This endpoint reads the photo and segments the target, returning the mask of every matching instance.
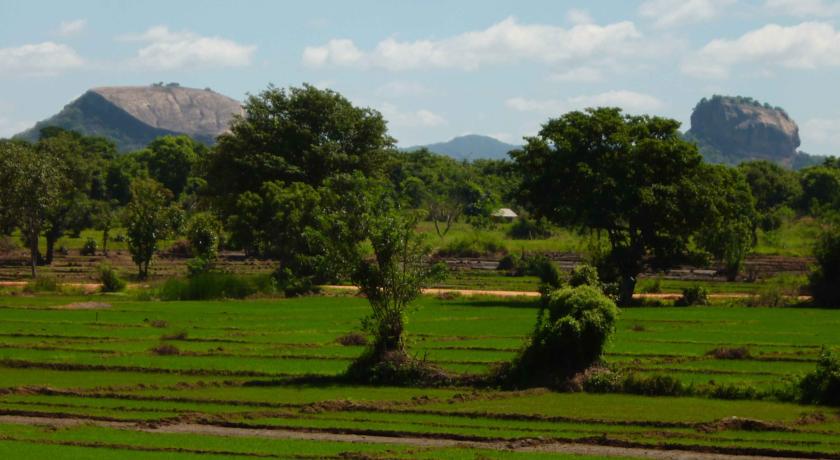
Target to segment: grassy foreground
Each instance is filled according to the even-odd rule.
[[[342,346],[336,339],[357,328],[368,307],[364,299],[349,297],[193,302],[140,302],[123,295],[77,297],[8,295],[0,298],[0,457],[45,458],[345,458],[349,455],[383,458],[557,458],[556,453],[538,452],[534,446],[553,439],[616,446],[653,446],[740,453],[836,456],[840,448],[840,413],[837,409],[769,401],[550,392],[542,389],[516,392],[489,389],[362,387],[332,382],[362,350],[362,346]],[[766,390],[784,385],[789,377],[813,369],[820,346],[840,347],[840,316],[829,310],[704,307],[625,309],[606,361],[644,375],[671,375],[686,384],[703,385],[740,384]],[[537,311],[533,300],[474,298],[442,299],[423,297],[408,326],[410,351],[454,372],[485,373],[493,363],[511,359],[532,326]],[[202,432],[167,432],[166,427],[190,422],[205,427],[280,429],[298,433],[375,435],[501,444],[506,450],[467,446],[388,444],[327,440],[230,437]],[[50,428],[14,423],[8,417],[50,417],[91,422]],[[723,346],[748,348],[748,359],[719,359],[707,352]],[[328,377],[305,384],[291,379],[304,375]],[[743,424],[731,416],[759,420],[757,424]],[[161,345],[172,346],[162,354]]]

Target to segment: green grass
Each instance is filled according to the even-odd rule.
[[[834,452],[840,435],[840,413],[835,409],[766,401],[732,401],[703,398],[654,398],[630,395],[563,394],[544,391],[512,392],[466,388],[406,388],[353,386],[336,383],[303,385],[290,382],[288,377],[309,374],[338,376],[364,348],[340,346],[335,338],[358,328],[369,308],[365,300],[351,296],[170,302],[133,300],[130,296],[64,296],[46,293],[30,297],[8,296],[0,298],[0,385],[0,413],[60,414],[124,420],[156,421],[178,417],[246,425],[322,431],[397,432],[421,436],[496,439],[552,438],[570,440],[606,437],[641,445],[668,443],[689,446],[709,445],[804,452]],[[780,388],[791,376],[813,369],[821,345],[840,349],[840,315],[831,310],[718,307],[625,308],[604,359],[619,369],[636,369],[644,375],[668,374],[689,385],[738,384],[763,389]],[[0,455],[13,449],[61,458],[132,458],[143,453],[146,458],[189,458],[193,456],[235,458],[238,452],[282,457],[302,452],[329,457],[348,452],[384,455],[390,458],[472,458],[480,454],[492,458],[527,458],[532,454],[365,444],[295,442],[254,438],[233,438],[227,442],[216,436],[146,433],[86,426],[49,430],[9,425],[0,438]],[[485,373],[493,363],[512,359],[530,331],[538,310],[536,299],[454,298],[422,297],[406,324],[408,351],[455,372]],[[755,418],[793,428],[795,432],[703,431],[698,426],[732,416]],[[748,347],[753,359],[719,360],[706,354],[718,346]],[[64,306],[78,301],[98,301],[111,306],[95,310],[71,310]],[[181,355],[159,356],[149,350],[163,341],[179,348]],[[176,445],[203,453],[161,451]],[[809,414],[817,423],[802,425],[797,420]],[[84,443],[111,443],[119,447],[90,446]],[[162,338],[184,331],[182,339]],[[136,445],[153,450],[135,452]]]

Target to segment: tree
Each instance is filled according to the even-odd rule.
[[[221,224],[217,218],[212,214],[208,212],[200,212],[191,216],[186,225],[186,235],[190,245],[194,257],[202,258],[209,261],[216,259],[218,253],[221,237]]]
[[[814,255],[816,263],[809,277],[809,289],[816,305],[826,307],[840,307],[840,231],[835,223],[821,235],[814,248]]]
[[[801,208],[804,210],[813,214],[819,214],[827,210],[835,209],[840,203],[840,169],[827,166],[814,166],[800,171],[800,180],[802,187]]]
[[[702,187],[706,189],[704,195],[709,209],[701,213],[707,217],[698,231],[697,239],[700,247],[724,264],[726,277],[730,282],[735,280],[748,253],[754,245],[754,229],[758,220],[751,191],[746,179],[740,170],[720,165],[707,165],[699,179]]]
[[[765,214],[781,206],[794,204],[799,198],[802,193],[802,188],[795,173],[782,167],[775,163],[764,160],[757,160],[742,163],[736,168],[743,173],[756,203],[755,207],[758,212]]]
[[[148,278],[148,271],[150,263],[157,249],[157,243],[176,230],[177,226],[179,210],[171,205],[172,193],[153,179],[136,179],[131,185],[131,200],[125,208],[123,223],[126,229],[128,248],[133,260],[138,267],[138,278],[143,279]]]
[[[5,142],[0,144],[0,205],[6,211],[0,214],[7,214],[14,217],[16,224],[21,230],[22,236],[30,251],[31,274],[33,278],[37,275],[36,269],[40,256],[38,245],[39,236],[47,220],[47,216],[50,206],[60,197],[62,176],[50,158],[40,155],[26,144]]]
[[[539,217],[544,216],[557,224],[604,232],[611,246],[606,263],[617,272],[619,284],[619,303],[625,305],[631,302],[637,276],[648,265],[661,267],[672,264],[687,252],[691,238],[704,222],[705,199],[699,181],[702,170],[702,159],[695,146],[681,139],[677,121],[658,117],[625,115],[617,108],[601,108],[569,113],[547,122],[536,137],[528,138],[523,150],[511,152],[522,177],[520,199]]]
[[[150,143],[146,148],[134,154],[137,161],[147,169],[150,176],[172,191],[176,197],[180,196],[186,187],[189,179],[201,159],[205,156],[208,148],[185,135],[177,136],[161,136]]]
[[[216,147],[209,156],[207,166],[208,193],[217,200],[225,216],[234,213],[239,196],[246,192],[258,192],[264,183],[278,181],[286,183],[300,182],[317,188],[329,178],[341,173],[360,172],[366,176],[379,176],[383,171],[388,157],[394,149],[394,141],[387,133],[387,125],[380,113],[372,109],[355,107],[346,98],[335,92],[305,85],[301,88],[280,89],[270,86],[258,95],[250,96],[244,104],[245,115],[234,120],[229,132],[220,136]]]

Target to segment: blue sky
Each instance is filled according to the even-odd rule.
[[[700,98],[717,93],[748,96],[785,108],[800,126],[804,152],[840,155],[840,0],[777,0],[519,1],[242,1],[34,1],[0,0],[0,136],[12,135],[53,114],[91,86],[144,85],[160,81],[215,90],[240,100],[272,83],[282,87],[308,83],[337,90],[356,103],[382,110],[401,146],[433,142],[468,133],[488,134],[513,144],[536,132],[542,122],[565,111],[596,105],[618,105],[633,113],[651,113],[677,118],[687,130],[692,107]]]

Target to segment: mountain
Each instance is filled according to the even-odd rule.
[[[685,133],[686,139],[696,142],[707,161],[734,165],[748,160],[768,160],[789,167],[796,168],[806,166],[817,161],[814,157],[797,150],[800,145],[799,127],[784,109],[761,103],[751,98],[739,96],[735,97],[714,95],[711,99],[703,98],[694,108],[691,117],[691,129]]]
[[[470,134],[462,136],[456,137],[449,141],[425,145],[413,146],[403,150],[410,151],[425,148],[432,152],[449,156],[461,160],[488,159],[508,159],[507,152],[520,148],[520,146],[505,143],[488,136]]]
[[[90,89],[81,96],[64,107],[58,114],[39,122],[32,128],[16,136],[33,141],[37,140],[41,129],[48,126],[55,126],[89,135],[103,136],[112,139],[122,152],[142,148],[158,136],[174,134],[186,134],[205,144],[212,144],[217,136],[227,130],[234,116],[242,113],[241,103],[233,99],[210,90],[181,87],[173,82],[167,85],[160,84],[132,87],[103,87]]]

